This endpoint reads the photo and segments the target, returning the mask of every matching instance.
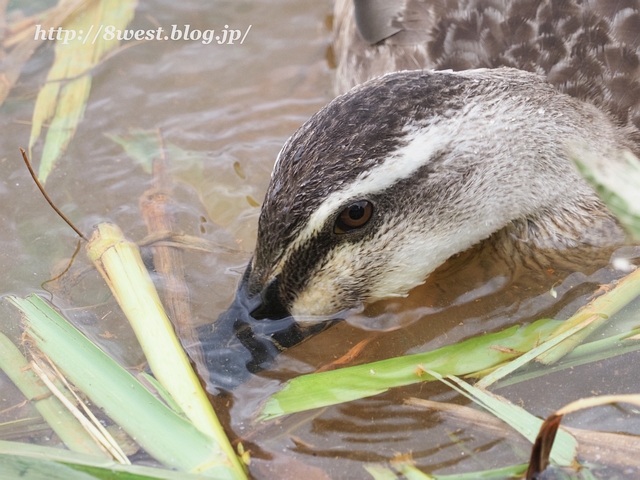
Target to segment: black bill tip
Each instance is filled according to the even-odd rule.
[[[265,319],[276,320],[286,318],[291,316],[284,304],[279,293],[279,280],[277,276],[263,290],[260,296],[262,301],[251,313],[251,317],[257,320],[261,320]]]
[[[231,390],[248,380],[250,376],[268,368],[278,354],[326,328],[332,322],[324,322],[308,327],[301,327],[292,317],[279,299],[277,280],[271,282],[260,295],[249,296],[247,287],[251,264],[249,264],[237,291],[232,305],[213,323],[198,328],[198,334],[204,354],[205,365],[209,375],[208,389],[212,392],[217,389]]]

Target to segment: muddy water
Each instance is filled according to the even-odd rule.
[[[198,324],[210,323],[230,304],[241,273],[253,247],[259,209],[275,156],[288,136],[313,113],[332,98],[332,72],[325,55],[331,39],[326,20],[331,11],[330,3],[299,0],[264,2],[170,2],[142,0],[130,28],[141,29],[190,25],[190,29],[251,29],[242,45],[171,41],[149,41],[124,49],[96,69],[85,116],[70,146],[46,185],[57,204],[87,235],[101,221],[117,223],[131,240],[140,241],[146,234],[137,201],[150,184],[150,175],[112,139],[114,135],[129,141],[133,132],[161,130],[175,166],[178,228],[186,234],[200,236],[218,245],[213,253],[189,252],[185,254],[194,317]],[[483,470],[526,461],[526,446],[402,403],[410,397],[467,404],[466,400],[438,384],[424,384],[395,390],[372,398],[294,416],[277,423],[256,425],[253,419],[261,403],[287,379],[329,364],[365,338],[371,341],[352,364],[434,349],[472,336],[545,317],[568,318],[598,286],[621,275],[607,266],[608,252],[603,259],[585,259],[585,266],[569,272],[553,268],[515,271],[478,249],[451,260],[406,299],[380,302],[282,355],[271,369],[216,402],[231,437],[241,438],[252,453],[251,473],[257,478],[294,478],[302,474],[316,478],[367,478],[363,464],[387,461],[399,455],[409,455],[423,471],[446,474]],[[82,330],[126,366],[134,368],[143,363],[143,354],[104,284],[80,252],[69,275],[58,282],[42,284],[66,266],[77,244],[74,234],[46,205],[29,179],[17,151],[28,142],[33,104],[53,57],[50,43],[37,51],[1,111],[0,160],[0,269],[0,295],[38,293],[50,298]],[[580,396],[637,391],[637,381],[632,373],[639,356],[633,353],[502,389],[498,392],[541,416]],[[640,434],[640,423],[625,411],[603,408],[569,418],[574,425]],[[18,314],[3,301],[0,305],[0,330],[14,338],[20,337]],[[20,403],[23,399],[6,378],[0,374],[0,412]],[[58,444],[47,429],[19,438],[43,444]],[[4,414],[2,421],[30,416],[27,405]],[[41,142],[34,150],[36,163],[42,148]]]

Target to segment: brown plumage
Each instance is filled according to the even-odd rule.
[[[336,88],[340,93],[369,79],[391,71],[421,69],[451,69],[455,71],[477,68],[511,67],[540,74],[562,92],[592,103],[613,116],[619,125],[633,125],[639,138],[640,120],[640,0],[593,0],[587,1],[563,0],[408,0],[397,2],[396,14],[388,20],[399,32],[371,46],[363,40],[355,25],[353,0],[337,0],[335,8],[335,50],[338,66]]]

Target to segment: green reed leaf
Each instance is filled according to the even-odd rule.
[[[219,454],[220,450],[211,437],[201,432],[192,424],[177,414],[154,396],[129,373],[84,336],[39,297],[32,295],[24,299],[9,296],[9,300],[25,314],[25,329],[35,346],[48,356],[65,375],[99,407],[151,455],[166,466],[185,471],[198,472],[217,478],[235,479],[240,478],[228,465],[226,457]]]
[[[261,419],[266,420],[295,412],[337,404],[379,394],[391,388],[427,381],[431,381],[435,378],[425,372],[432,369],[442,375],[471,375],[501,364],[529,350],[549,336],[562,323],[554,320],[542,319],[524,327],[515,326],[499,332],[469,339],[460,343],[440,348],[430,352],[405,356],[326,372],[304,375],[287,382],[281,391],[273,395],[266,403],[261,413]]]

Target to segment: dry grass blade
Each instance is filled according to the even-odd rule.
[[[194,364],[204,364],[202,350],[192,319],[190,303],[190,293],[188,285],[185,279],[185,270],[182,249],[155,244],[151,247],[155,268],[163,288],[159,292],[169,318],[172,322],[177,333],[183,344],[191,346],[189,354]],[[158,131],[159,154],[153,161],[153,184],[152,188],[143,193],[139,200],[140,211],[149,235],[161,232],[173,231],[175,223],[175,202],[173,198],[173,180],[169,172],[169,166],[162,134]]]
[[[69,449],[78,452],[99,456],[109,457],[79,423],[63,406],[60,402],[42,382],[30,367],[29,362],[12,342],[5,336],[0,333],[0,368],[19,389],[35,409],[50,426]]]
[[[51,435],[52,427],[38,415],[37,417],[28,417],[6,422],[0,423],[0,442],[7,441],[27,442],[35,436],[39,436],[41,438],[46,435]]]
[[[38,361],[36,360],[31,362],[31,367],[36,374],[42,381],[69,411],[74,416],[101,447],[110,453],[113,458],[120,463],[127,464],[131,463],[121,450],[113,440],[109,441],[100,429],[80,412],[80,411],[54,384]],[[117,448],[113,447],[115,443]]]
[[[80,405],[85,414],[100,433],[106,442],[104,446],[117,462],[124,464],[131,464],[121,447],[88,407],[82,400],[75,391],[64,376],[50,359],[46,357],[50,367],[60,381],[64,384],[75,399],[78,405]]]
[[[103,26],[108,25],[123,30],[133,17],[137,0],[123,0],[119,2],[110,2],[106,0],[95,0],[85,6],[81,13],[73,16],[64,22],[63,27],[69,32],[87,32],[83,40],[72,38],[67,41],[57,41],[55,48],[55,59],[47,77],[47,81],[38,94],[32,120],[32,126],[29,144],[29,153],[39,137],[43,126],[47,121],[51,121],[46,137],[39,172],[39,179],[44,183],[73,136],[78,124],[83,116],[91,86],[90,70],[102,60],[105,53],[118,46],[117,36],[108,41],[100,34]]]
[[[588,408],[615,403],[627,403],[640,406],[640,394],[632,394],[628,395],[606,395],[595,397],[583,398],[570,403],[558,410],[555,414],[564,415]]]
[[[599,318],[585,328],[561,342],[556,346],[537,357],[537,361],[548,365],[556,362],[579,345],[584,339],[603,324],[608,319],[640,295],[640,268],[613,284],[601,287],[604,293],[596,298],[563,323],[551,336],[549,340],[569,330],[595,315]]]
[[[543,423],[540,419],[531,414],[524,409],[512,403],[505,398],[492,393],[486,390],[470,385],[451,375],[444,378],[431,370],[429,373],[437,375],[439,380],[479,405],[508,424],[533,443],[535,438]],[[549,455],[556,464],[565,467],[573,467],[577,465],[577,452],[578,444],[575,438],[566,431],[561,431],[559,440]]]
[[[168,246],[172,247],[211,253],[240,254],[250,255],[248,252],[238,249],[232,248],[212,242],[203,238],[193,236],[178,232],[164,231],[158,231],[146,236],[140,241],[136,242],[138,246],[142,247],[151,245],[156,246]]]
[[[28,25],[17,44],[15,42],[3,43],[4,48],[14,47],[9,54],[0,60],[0,74],[3,80],[0,84],[0,104],[2,104],[7,97],[11,89],[18,79],[24,65],[44,40],[39,39],[35,39],[35,21],[30,21]],[[59,27],[67,18],[84,5],[91,0],[69,0],[58,5],[50,10],[48,15],[40,21],[41,30],[47,30]]]
[[[549,456],[554,443],[557,432],[564,415],[587,408],[615,403],[629,403],[635,405],[640,406],[640,394],[634,394],[632,395],[608,395],[586,398],[575,401],[568,404],[552,414],[544,421],[540,429],[533,447],[529,467],[526,474],[526,480],[535,478],[546,469],[549,464]]]
[[[606,464],[614,466],[618,468],[640,470],[640,459],[636,454],[640,449],[640,437],[623,434],[595,431],[565,426],[561,427],[575,437],[578,442],[578,458],[583,461],[592,462],[601,462],[606,458]],[[452,422],[468,431],[472,429],[478,429],[497,438],[504,438],[510,446],[522,449],[529,449],[531,444],[505,422],[490,414],[467,406],[432,401],[416,398],[408,398],[404,403],[409,406],[427,409],[434,412],[438,412],[439,418],[447,422]]]

